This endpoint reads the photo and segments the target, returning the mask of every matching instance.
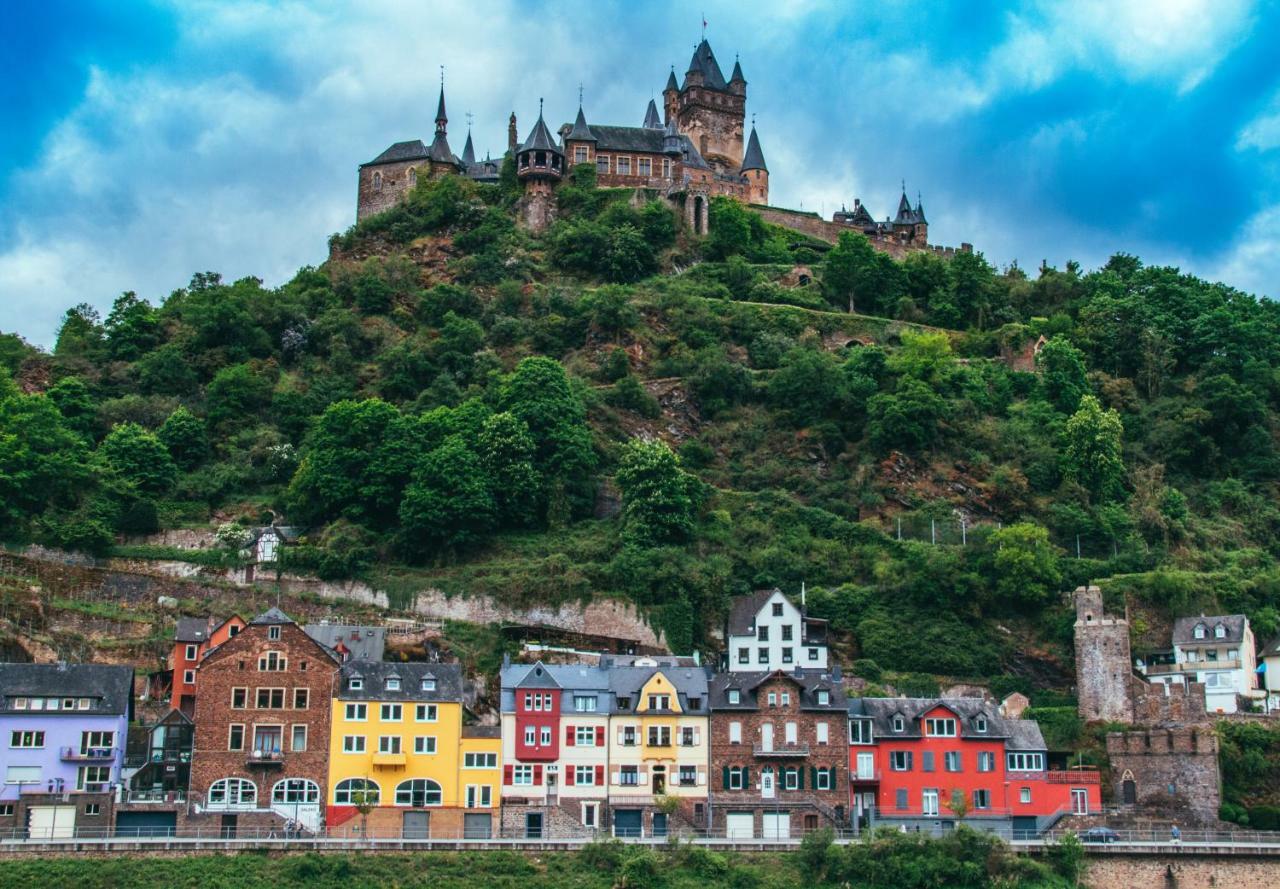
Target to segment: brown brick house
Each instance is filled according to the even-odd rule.
[[[278,828],[286,820],[297,820],[309,829],[320,828],[326,796],[332,696],[340,659],[274,607],[253,620],[237,635],[208,653],[198,667],[195,712],[195,741],[191,765],[190,791],[195,814],[218,820],[202,827],[217,827],[228,833],[241,828]]]
[[[845,825],[848,796],[848,753],[844,731],[846,703],[838,672],[798,669],[792,671],[716,674],[711,681],[711,739],[710,812],[713,831],[741,837],[784,837],[825,826],[839,827]]]

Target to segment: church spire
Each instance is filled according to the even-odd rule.
[[[448,122],[446,110],[444,88],[444,69],[441,65],[441,83],[438,104],[435,121],[435,130],[438,135],[445,135],[447,130],[447,122]]]

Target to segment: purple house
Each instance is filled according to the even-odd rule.
[[[0,664],[0,834],[26,830],[33,838],[104,834],[112,823],[115,789],[121,780],[124,744],[133,704],[133,667],[89,664]]]

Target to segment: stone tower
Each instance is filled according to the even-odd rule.
[[[524,194],[519,203],[518,208],[523,223],[533,231],[543,231],[553,220],[555,212],[553,189],[562,178],[565,170],[564,154],[545,123],[540,100],[539,116],[528,138],[516,151],[516,164],[517,176],[524,188]]]
[[[678,130],[689,137],[709,166],[718,173],[737,174],[743,157],[746,85],[740,66],[736,65],[731,80],[727,82],[705,37],[695,50],[683,84],[678,91],[673,91],[674,76],[670,77],[664,93],[664,103],[668,116],[674,111]]]
[[[1078,587],[1074,594],[1077,617],[1074,626],[1074,638],[1079,716],[1088,721],[1102,720],[1126,723],[1133,722],[1132,686],[1133,676],[1128,622],[1126,618],[1104,617],[1102,591],[1096,586]]]

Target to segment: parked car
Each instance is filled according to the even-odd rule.
[[[1094,843],[1109,844],[1118,842],[1120,838],[1118,834],[1115,830],[1105,827],[1093,827],[1085,830],[1078,836],[1083,843]]]

